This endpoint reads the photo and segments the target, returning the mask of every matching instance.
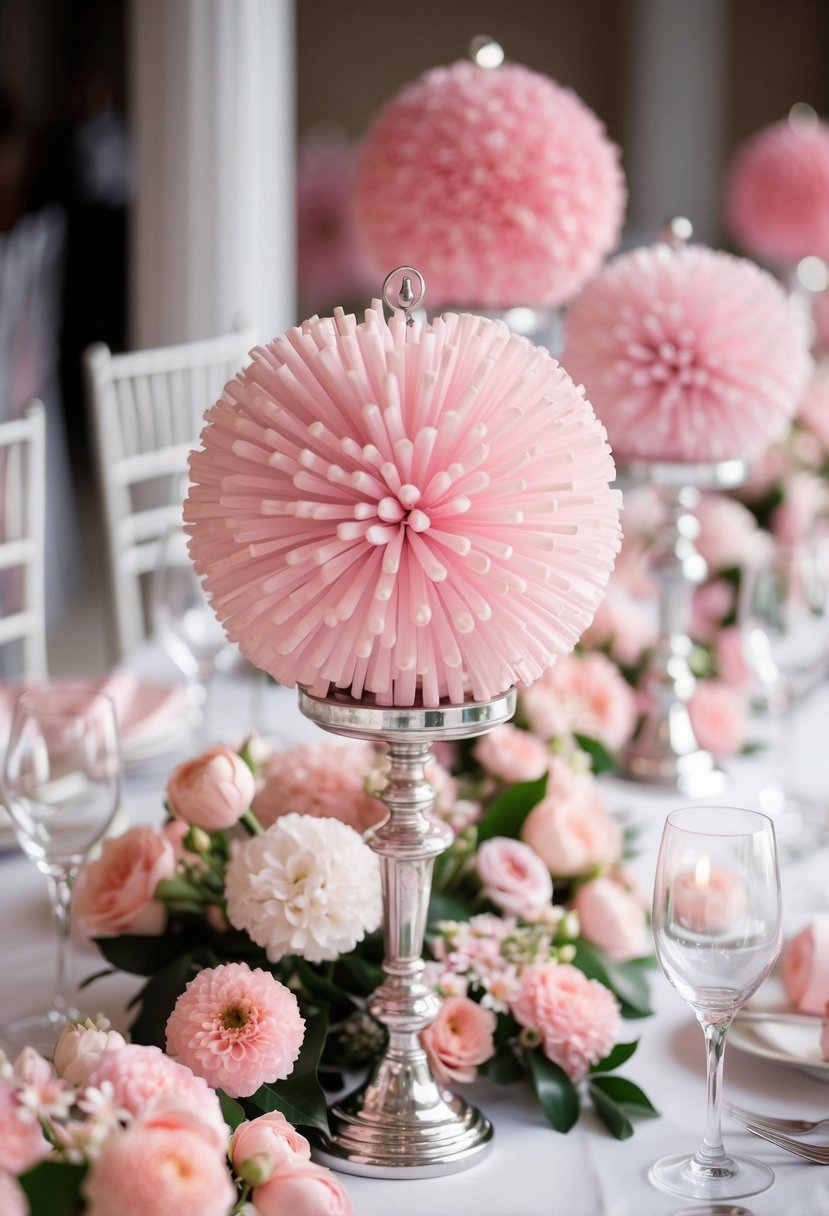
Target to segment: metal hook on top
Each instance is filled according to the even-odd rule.
[[[660,239],[672,249],[676,251],[685,247],[693,237],[693,226],[690,220],[683,216],[675,216],[665,222],[660,231]]]
[[[502,46],[493,38],[485,34],[481,34],[472,39],[469,48],[469,59],[479,67],[489,70],[497,68],[503,64],[505,56]]]
[[[382,288],[382,297],[387,306],[393,311],[403,311],[407,326],[412,326],[414,322],[411,313],[424,299],[426,291],[424,276],[413,266],[402,266],[394,269],[385,278]],[[398,275],[402,275],[402,280],[395,301],[391,295],[391,283]],[[412,284],[412,277],[418,282],[418,292],[416,296]]]

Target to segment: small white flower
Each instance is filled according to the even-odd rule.
[[[103,1080],[99,1087],[86,1087],[79,1096],[76,1103],[79,1109],[96,1123],[109,1128],[113,1128],[120,1124],[130,1122],[132,1118],[131,1112],[124,1108],[116,1106],[114,1102],[114,1087],[111,1081]]]
[[[366,934],[379,926],[382,908],[379,860],[353,829],[335,819],[305,816],[293,813],[281,817],[263,834],[249,839],[234,855],[226,871],[226,891],[228,920],[266,950],[269,960],[275,962],[287,954],[296,953],[311,962],[331,960],[351,950]]]

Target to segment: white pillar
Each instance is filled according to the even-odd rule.
[[[295,65],[293,0],[130,0],[130,101],[136,160],[136,190],[131,229],[131,340],[139,348],[212,336],[246,323],[264,341],[295,323]]]
[[[721,0],[635,0],[630,83],[631,108],[625,165],[633,189],[629,219],[632,241],[654,241],[661,224],[673,215],[685,215],[693,222],[695,239],[710,243],[718,241],[725,131],[724,112],[724,70],[727,5]]]

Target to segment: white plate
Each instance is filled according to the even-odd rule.
[[[792,1012],[779,980],[773,976],[747,1008],[767,1015],[764,1021],[742,1020],[738,1014],[728,1033],[728,1044],[754,1056],[793,1066],[822,1081],[829,1082],[829,1061],[823,1060],[820,1048],[821,1020],[805,1021],[800,1025],[776,1020],[775,1014]]]

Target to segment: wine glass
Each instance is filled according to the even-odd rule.
[[[767,815],[744,809],[708,806],[679,809],[667,817],[658,854],[653,901],[653,931],[658,960],[667,978],[693,1010],[704,1031],[707,1054],[707,1119],[704,1137],[696,1152],[662,1158],[651,1167],[649,1177],[655,1185],[671,1194],[716,1202],[758,1193],[772,1185],[774,1174],[765,1164],[749,1157],[726,1154],[721,1135],[722,1073],[726,1034],[735,1014],[769,975],[782,945],[780,881],[774,827]]]
[[[228,639],[220,622],[216,616],[187,551],[186,537],[180,525],[171,525],[162,536],[151,588],[151,620],[153,629],[167,652],[187,680],[192,702],[202,711],[202,733],[206,735],[209,729],[210,694],[217,671],[227,670],[237,658],[237,650]]]
[[[6,804],[20,848],[47,877],[58,941],[56,982],[51,1007],[45,1012],[16,1019],[2,1032],[11,1042],[28,1044],[50,1055],[61,1027],[78,1016],[67,996],[67,974],[71,889],[81,864],[109,827],[119,803],[121,763],[116,713],[112,700],[103,694],[68,685],[27,691],[16,702],[3,770],[3,787]]]
[[[805,841],[801,830],[810,810],[806,799],[795,794],[794,773],[798,708],[824,676],[829,662],[829,540],[821,534],[794,545],[778,545],[743,571],[739,609],[739,621],[747,663],[766,689],[773,726],[773,755],[777,779],[760,794],[761,807],[775,818],[783,845],[797,835],[802,846]]]

